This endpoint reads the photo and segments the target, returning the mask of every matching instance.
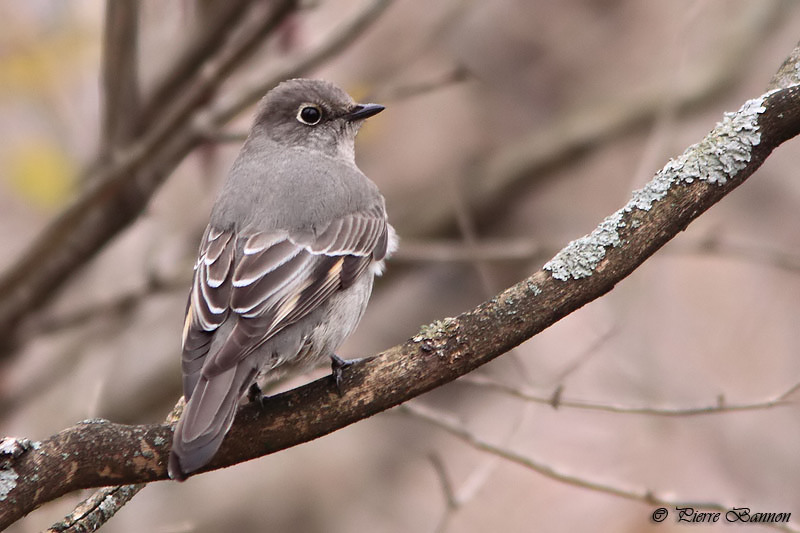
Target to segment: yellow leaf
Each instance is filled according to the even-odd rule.
[[[76,169],[75,164],[60,147],[42,140],[34,140],[19,146],[8,155],[7,164],[8,171],[4,173],[11,187],[22,197],[37,207],[51,209],[63,204],[71,195],[75,187]]]

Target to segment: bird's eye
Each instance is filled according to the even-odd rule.
[[[322,118],[322,112],[318,106],[311,104],[303,104],[300,108],[297,115],[297,120],[306,125],[316,125]]]

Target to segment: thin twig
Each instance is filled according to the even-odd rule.
[[[86,190],[49,224],[20,259],[0,280],[0,331],[6,334],[25,317],[49,299],[71,274],[84,264],[106,243],[140,214],[145,203],[170,172],[202,139],[193,132],[191,118],[196,110],[203,107],[211,95],[233,69],[287,16],[294,6],[294,0],[282,0],[278,2],[253,2],[242,25],[199,70],[195,80],[183,90],[169,108],[164,110],[139,140],[115,152],[111,162],[96,168],[86,182]]]
[[[506,394],[527,401],[544,405],[550,405],[556,408],[562,407],[625,414],[632,414],[668,417],[678,417],[708,415],[734,412],[764,410],[797,404],[789,398],[800,389],[800,382],[794,385],[781,394],[759,402],[733,404],[725,403],[724,398],[720,396],[716,404],[696,407],[670,408],[664,407],[630,406],[559,398],[554,402],[553,395],[541,395],[519,387],[497,381],[485,376],[475,375],[462,377],[458,382]]]
[[[613,325],[592,341],[591,344],[575,357],[551,380],[560,387],[563,387],[565,379],[580,368],[599,352],[599,349],[618,333],[618,326]]]
[[[637,95],[626,94],[620,100],[601,102],[560,114],[558,120],[551,124],[538,125],[527,135],[521,136],[490,155],[479,172],[467,177],[465,187],[469,194],[467,199],[481,222],[505,210],[523,186],[528,187],[553,174],[553,170],[577,161],[625,135],[629,135],[651,124],[662,111],[664,98],[671,98],[677,116],[685,116],[714,96],[730,89],[742,74],[741,62],[758,48],[753,44],[762,39],[766,28],[786,11],[776,3],[767,16],[748,21],[749,27],[739,28],[727,47],[722,49],[722,57],[701,65],[681,79],[681,85],[667,89],[663,84],[657,84],[648,93]],[[452,227],[455,214],[448,204],[439,201],[438,194],[421,194],[416,190],[407,198],[396,198],[393,218],[411,234],[433,234]],[[791,76],[791,65],[784,70]]]
[[[731,258],[765,265],[792,273],[800,273],[800,255],[777,249],[772,249],[762,246],[748,245],[725,242],[711,235],[709,238],[696,243],[677,243],[666,248],[664,252],[687,255],[700,254]]]
[[[447,472],[442,458],[436,453],[429,454],[429,459],[440,482],[443,494],[444,494],[447,508],[454,509],[460,506],[460,503],[456,497],[452,482]]]

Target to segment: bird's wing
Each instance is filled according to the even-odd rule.
[[[373,260],[382,260],[387,252],[389,230],[384,210],[382,204],[371,210],[353,213],[331,221],[328,226],[305,232],[254,232],[238,235],[233,232],[209,228],[203,241],[187,309],[183,340],[183,355],[184,393],[189,400],[201,375],[210,379],[231,369],[262,344],[284,328],[309,314],[338,290],[350,286],[369,266]],[[237,318],[223,343],[212,354],[209,350],[214,333],[224,320]]]

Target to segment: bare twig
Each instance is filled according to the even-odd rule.
[[[607,330],[592,341],[591,344],[569,362],[551,381],[556,383],[558,388],[556,393],[551,397],[550,404],[555,404],[557,397],[560,397],[560,391],[567,377],[571,375],[585,364],[598,353],[599,349],[610,339],[617,334],[618,328],[612,325]]]
[[[496,468],[499,462],[500,458],[489,456],[476,467],[472,471],[465,481],[458,490],[454,490],[446,474],[443,461],[435,453],[431,457],[440,463],[433,463],[442,485],[447,506],[435,530],[438,533],[444,533],[452,518],[459,509],[474,499]],[[523,426],[523,422],[529,410],[522,409],[508,434],[503,438],[503,443],[507,445]]]
[[[455,509],[460,505],[455,494],[452,482],[447,472],[442,458],[437,453],[431,453],[429,456],[430,461],[435,471],[440,482],[445,499],[446,504],[449,509]]]
[[[659,495],[649,489],[625,487],[606,482],[593,480],[562,471],[544,462],[493,444],[468,431],[462,424],[429,408],[423,407],[416,403],[410,403],[400,406],[398,410],[443,430],[476,449],[504,459],[531,470],[551,479],[574,486],[652,505],[685,508],[702,509],[725,513],[737,506],[714,502],[686,501]],[[787,532],[798,533],[800,529],[791,524],[775,523],[763,523],[764,526]]]
[[[497,381],[485,376],[471,375],[460,379],[459,383],[467,384],[502,393],[527,401],[544,405],[550,405],[557,409],[561,407],[601,411],[624,414],[635,414],[668,417],[674,417],[695,416],[757,410],[765,410],[783,406],[797,405],[797,401],[793,401],[789,398],[800,389],[800,382],[794,385],[782,393],[768,399],[756,402],[731,404],[725,402],[723,397],[718,398],[716,404],[696,407],[662,407],[632,406],[559,398],[555,403],[552,395],[540,395],[526,389]]]

